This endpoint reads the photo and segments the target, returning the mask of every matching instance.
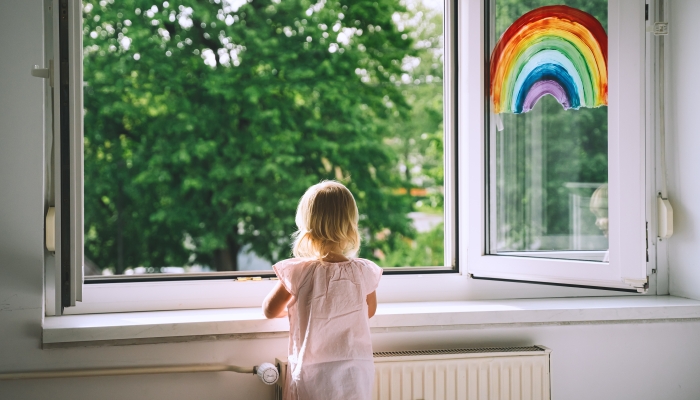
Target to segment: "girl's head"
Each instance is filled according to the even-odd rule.
[[[323,258],[329,249],[338,248],[345,256],[354,256],[360,248],[360,237],[358,227],[359,214],[353,195],[343,184],[335,181],[322,181],[321,183],[311,186],[302,197],[298,206],[295,221],[298,229],[294,234],[293,253],[295,257]]]

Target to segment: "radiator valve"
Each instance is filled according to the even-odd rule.
[[[261,365],[254,367],[254,372],[260,379],[264,383],[268,385],[272,385],[272,384],[276,383],[279,378],[279,372],[277,368],[273,364],[269,363],[262,363]]]

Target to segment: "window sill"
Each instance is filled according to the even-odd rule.
[[[547,299],[401,303],[387,303],[379,305],[376,316],[369,321],[373,332],[467,329],[473,328],[572,324],[601,324],[657,321],[700,320],[700,301],[670,296],[632,297],[565,298]],[[202,340],[243,339],[287,336],[289,327],[287,318],[269,320],[264,317],[260,307],[219,309],[75,315],[45,318],[43,330],[43,348],[182,342]]]

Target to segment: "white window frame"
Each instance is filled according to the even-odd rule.
[[[646,62],[645,3],[641,0],[609,0],[608,4],[609,134],[609,173],[610,263],[493,255],[486,252],[487,196],[486,134],[487,130],[485,90],[485,7],[484,2],[471,2],[460,14],[463,27],[459,37],[469,50],[460,54],[460,90],[463,95],[460,99],[460,125],[459,138],[467,138],[468,145],[460,150],[460,160],[467,160],[466,171],[459,173],[467,179],[460,182],[460,206],[468,211],[468,221],[460,221],[462,226],[469,226],[468,239],[460,246],[468,248],[467,272],[475,277],[506,280],[604,288],[645,292],[648,288],[648,273],[646,235],[647,208],[646,155]]]
[[[51,59],[49,70],[50,79],[46,79],[46,85],[51,85],[52,95],[52,124],[44,126],[47,132],[52,132],[53,164],[50,159],[44,160],[48,167],[46,179],[50,181],[53,191],[49,195],[49,207],[54,207],[53,223],[48,222],[49,209],[45,210],[47,217],[46,230],[52,225],[54,233],[54,242],[45,247],[54,249],[54,253],[45,260],[45,307],[47,315],[60,315],[66,307],[73,307],[82,300],[83,280],[83,124],[82,6],[81,0],[50,0],[51,18],[45,19],[45,30],[52,33],[47,52]],[[59,50],[62,45],[67,46],[62,55]]]
[[[484,274],[505,280],[547,282],[596,287],[630,288],[624,279],[631,279],[634,284],[646,276],[651,264],[644,261],[644,225],[650,211],[646,187],[644,160],[651,154],[645,144],[645,100],[650,96],[645,91],[645,80],[653,79],[645,74],[645,60],[635,65],[636,57],[622,57],[617,53],[621,48],[618,41],[609,40],[610,77],[610,112],[625,118],[610,119],[610,132],[617,128],[618,140],[610,140],[610,180],[611,250],[611,266],[617,266],[615,274],[599,263],[485,255],[485,226],[484,131],[484,0],[446,0],[444,21],[445,31],[444,117],[445,137],[445,195],[446,265],[458,267],[451,272],[384,276],[378,289],[379,303],[593,296],[619,295],[610,292],[572,287],[547,286],[471,279],[472,274]],[[231,279],[127,283],[107,283],[82,285],[82,302],[63,310],[63,314],[79,314],[144,311],[219,308],[258,307],[276,281],[238,281]],[[610,33],[620,35],[640,46],[639,54],[644,54],[645,38],[629,33],[643,28],[643,0],[610,0],[609,17],[633,21],[628,28]],[[55,274],[47,261],[47,315],[60,315],[61,311],[49,305],[54,292]],[[627,85],[639,103],[620,105],[619,94]],[[636,150],[633,154],[623,153],[619,144],[622,139],[632,139]],[[626,7],[642,3],[642,11],[637,10],[639,21],[634,20]],[[622,237],[622,225],[637,227],[633,236]],[[575,272],[565,278],[557,274],[561,268]],[[632,206],[621,209],[624,200],[632,200]],[[595,277],[589,276],[592,270],[601,274]],[[620,120],[629,121],[621,128]]]
[[[239,281],[233,276],[224,276],[220,279],[140,282],[122,282],[83,284],[82,267],[82,258],[70,264],[75,279],[70,291],[82,293],[82,301],[80,296],[72,301],[71,306],[64,309],[60,306],[61,287],[60,276],[60,250],[47,263],[46,282],[46,315],[165,310],[242,307],[257,307],[276,282],[267,279]],[[465,294],[463,276],[457,271],[456,244],[456,218],[445,218],[445,268],[432,268],[425,273],[419,273],[421,269],[413,268],[410,275],[387,275],[382,279],[381,300],[385,302],[397,302],[423,300],[450,300]],[[455,101],[457,90],[454,81],[456,72],[454,59],[455,15],[455,2],[447,0],[444,17],[445,32],[444,115],[445,149],[454,149],[454,133],[456,128]],[[445,215],[455,215],[456,181],[454,172],[456,164],[454,151],[445,151]],[[80,0],[67,0],[72,11],[71,32],[76,45],[82,43],[81,14]],[[82,95],[82,67],[80,73],[72,75],[71,94]],[[58,50],[58,16],[54,13],[53,24],[53,48]],[[82,226],[82,209],[75,216],[71,226]],[[73,136],[82,137],[82,126],[75,126],[72,130]],[[82,189],[82,159],[79,168],[75,169],[73,175],[80,176]],[[60,240],[60,231],[57,218],[57,244]],[[52,0],[54,9],[58,9],[59,0]],[[79,200],[76,204],[82,205],[82,191]],[[244,275],[255,275],[255,270]],[[82,243],[82,237],[73,243]],[[82,60],[80,52],[77,59]],[[77,227],[74,231],[83,231]],[[80,45],[74,48],[81,49]]]

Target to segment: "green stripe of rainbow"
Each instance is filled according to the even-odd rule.
[[[490,88],[495,113],[509,112],[518,113],[529,111],[540,98],[548,94],[554,95],[564,108],[595,107],[607,105],[608,89],[607,50],[607,35],[600,22],[591,15],[580,10],[566,6],[557,5],[538,8],[527,13],[514,22],[503,34],[493,51],[490,66],[491,83]]]

